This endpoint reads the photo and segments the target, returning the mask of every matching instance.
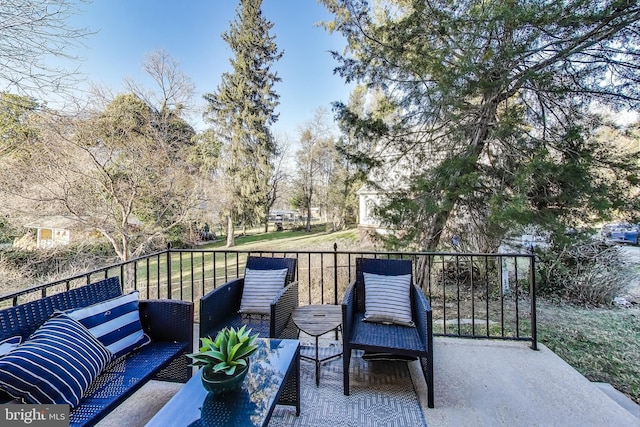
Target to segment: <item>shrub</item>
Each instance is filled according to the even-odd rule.
[[[540,295],[556,297],[574,304],[589,306],[600,306],[610,304],[614,298],[624,293],[634,273],[629,263],[625,260],[619,246],[598,241],[563,246],[553,245],[538,252],[539,257],[537,263],[537,288]]]
[[[11,286],[12,291],[27,284],[31,286],[38,282],[47,282],[93,270],[98,267],[112,264],[118,261],[113,249],[108,242],[96,242],[89,244],[82,243],[57,247],[48,249],[30,250],[15,248],[0,250],[0,265],[3,277],[15,277],[16,286]]]

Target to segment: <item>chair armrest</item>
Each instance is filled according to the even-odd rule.
[[[187,342],[191,350],[193,343],[193,331],[194,307],[192,302],[176,300],[160,299],[158,300],[141,300],[139,303],[140,319],[144,330],[150,337],[152,341],[167,342]]]
[[[426,344],[428,351],[431,351],[432,339],[432,309],[429,302],[424,294],[416,285],[412,285],[413,289],[412,295],[413,319],[419,334],[422,342]]]
[[[432,309],[429,302],[423,292],[418,287],[414,285],[412,294],[414,317],[413,319],[420,337],[426,348],[427,352],[426,357],[420,359],[420,361],[427,385],[427,399],[429,408],[434,408],[434,378],[433,345],[432,316]]]
[[[239,311],[244,283],[244,278],[239,278],[230,281],[211,291],[205,295],[200,299],[200,321],[199,336],[202,337],[209,332],[225,318]]]
[[[294,281],[285,287],[279,295],[274,300],[271,305],[270,330],[270,336],[273,338],[280,338],[282,335],[290,319],[294,309],[299,305],[299,281]]]
[[[343,326],[343,348],[347,348],[347,345],[350,339],[351,332],[355,306],[354,294],[355,290],[355,281],[353,281],[346,289],[341,303],[342,307]]]

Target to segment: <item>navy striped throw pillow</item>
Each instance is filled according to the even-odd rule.
[[[372,322],[381,323],[397,324],[407,326],[415,326],[412,320],[412,316],[410,296],[411,274],[397,276],[381,275],[363,272],[365,288],[365,313],[364,320]]]
[[[20,336],[15,336],[13,337],[7,338],[1,341],[0,342],[0,356],[1,356],[8,353],[19,346],[20,345],[22,341],[22,337]]]
[[[66,312],[69,316],[77,320],[87,328],[90,333],[94,336],[114,354],[116,359],[150,342],[150,338],[143,332],[139,314],[139,292],[135,291],[128,294],[100,303]]]
[[[22,345],[0,358],[0,389],[14,397],[20,399],[29,404],[69,404],[72,408],[78,405],[85,391],[111,360],[112,354],[77,321],[63,314],[59,314],[47,321],[28,338]]]
[[[270,315],[270,304],[283,289],[288,269],[276,270],[256,270],[246,269],[245,273],[243,291],[240,307],[240,313]]]

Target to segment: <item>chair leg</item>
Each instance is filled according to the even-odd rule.
[[[349,370],[351,354],[351,349],[343,348],[343,381],[344,395],[348,396],[350,392],[349,389]]]
[[[434,390],[433,367],[433,363],[432,356],[429,352],[429,355],[425,358],[420,358],[421,365],[427,386],[428,408],[434,408]]]

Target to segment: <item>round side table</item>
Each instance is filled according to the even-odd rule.
[[[301,355],[301,357],[315,362],[316,372],[316,385],[319,386],[319,379],[320,367],[322,363],[341,356],[342,352],[321,359],[319,358],[318,341],[319,336],[323,335],[333,330],[339,330],[342,326],[342,315],[341,306],[335,305],[321,304],[323,305],[310,305],[297,307],[292,314],[292,319],[298,329],[315,338],[315,359],[308,356]]]

